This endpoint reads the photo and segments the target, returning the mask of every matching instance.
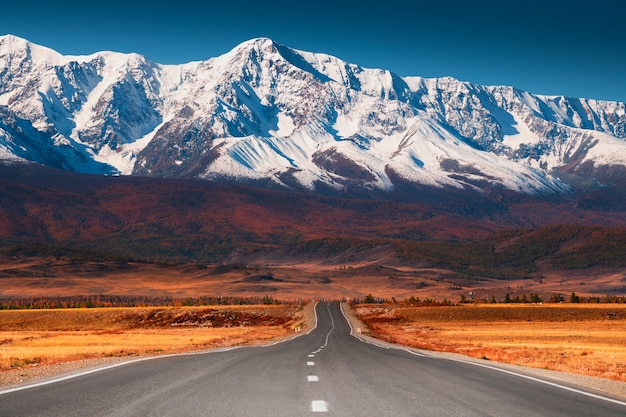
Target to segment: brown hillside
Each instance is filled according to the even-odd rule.
[[[269,293],[276,297],[361,296],[371,293],[383,297],[428,296],[456,300],[474,289],[483,298],[522,295],[528,290],[549,298],[553,291],[568,295],[571,291],[592,296],[623,295],[626,252],[626,213],[606,206],[583,208],[575,200],[550,201],[501,195],[482,196],[422,190],[409,201],[407,189],[402,191],[403,201],[290,192],[193,180],[166,180],[153,178],[92,176],[31,166],[0,166],[0,278],[3,282],[3,296],[42,295],[118,294],[195,296],[205,294],[244,295]],[[203,269],[206,265],[241,264],[263,269],[270,266],[279,280],[250,281],[247,277],[268,272],[238,270],[225,274]]]

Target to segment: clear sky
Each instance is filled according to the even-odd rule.
[[[446,0],[396,0],[364,1],[324,0],[311,1],[281,0],[254,1],[248,0],[196,1],[186,0],[139,2],[130,0],[88,1],[15,0],[0,8],[0,34],[13,34],[66,54],[79,55],[105,50],[140,53],[157,62],[171,64],[208,59],[226,52],[245,40],[257,37],[269,37],[286,46],[307,51],[327,53],[361,66],[388,69],[402,76],[413,75],[427,77],[451,76],[461,80],[487,85],[509,85],[538,94],[559,95],[620,101],[626,101],[626,42],[623,3],[617,0],[579,1],[549,0]]]

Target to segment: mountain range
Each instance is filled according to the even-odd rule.
[[[84,56],[66,56],[12,35],[0,36],[0,159],[2,163],[29,162],[81,173],[237,182],[298,191],[395,193],[402,189],[407,195],[420,190],[474,191],[480,195],[495,190],[533,196],[563,196],[578,190],[618,189],[626,184],[626,112],[625,103],[532,94],[509,86],[484,86],[449,78],[401,77],[387,70],[365,68],[325,54],[299,51],[265,38],[248,40],[220,57],[178,65],[161,65],[137,54],[102,52]]]

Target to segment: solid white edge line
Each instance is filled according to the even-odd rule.
[[[501,372],[523,378],[548,385],[579,394],[617,404],[624,406],[626,406],[626,402],[596,394],[579,389],[531,376],[500,368],[475,362],[458,359],[448,359],[450,360],[465,363]]]
[[[300,336],[307,335],[317,328],[318,319],[317,316],[317,308],[318,302],[316,301],[314,307],[314,312],[315,322],[313,327],[308,331],[289,338],[263,345],[240,346],[230,347],[206,351],[192,352],[145,357],[121,362],[117,363],[66,375],[59,377],[21,386],[0,390],[0,395],[7,394],[20,391],[39,387],[72,379],[88,375],[94,373],[111,369],[140,362],[165,358],[181,356],[201,355],[224,352],[249,347],[253,347],[262,348],[274,346],[280,343],[291,341]]]
[[[318,301],[316,301],[313,308],[314,308],[314,314],[315,322],[313,327],[306,332],[305,333],[301,333],[286,339],[282,339],[268,344],[256,346],[240,346],[243,347],[269,347],[273,346],[290,341],[302,336],[310,334],[312,331],[316,329],[318,324],[317,309]]]
[[[389,349],[391,348],[404,351],[412,355],[421,357],[459,362],[481,367],[486,368],[537,382],[593,398],[602,400],[624,406],[626,406],[626,402],[582,390],[546,380],[497,367],[463,359],[447,358],[434,355],[426,355],[402,346],[390,344],[390,346],[383,346],[364,339],[356,335],[352,326],[343,309],[343,303],[341,303],[341,311],[349,325],[352,336],[356,338],[361,342],[385,349]]]
[[[372,341],[369,341],[355,334],[354,329],[347,316],[343,308],[344,302],[340,303],[340,310],[350,328],[350,332],[351,336],[352,336],[358,340],[363,343],[369,344],[380,348],[389,350],[391,348],[380,344],[378,344]]]

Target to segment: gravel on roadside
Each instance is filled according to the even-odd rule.
[[[47,379],[62,375],[67,375],[84,371],[90,369],[130,360],[128,357],[107,357],[105,358],[99,358],[85,359],[49,365],[33,365],[2,371],[0,373],[0,387],[15,386],[19,385]]]

